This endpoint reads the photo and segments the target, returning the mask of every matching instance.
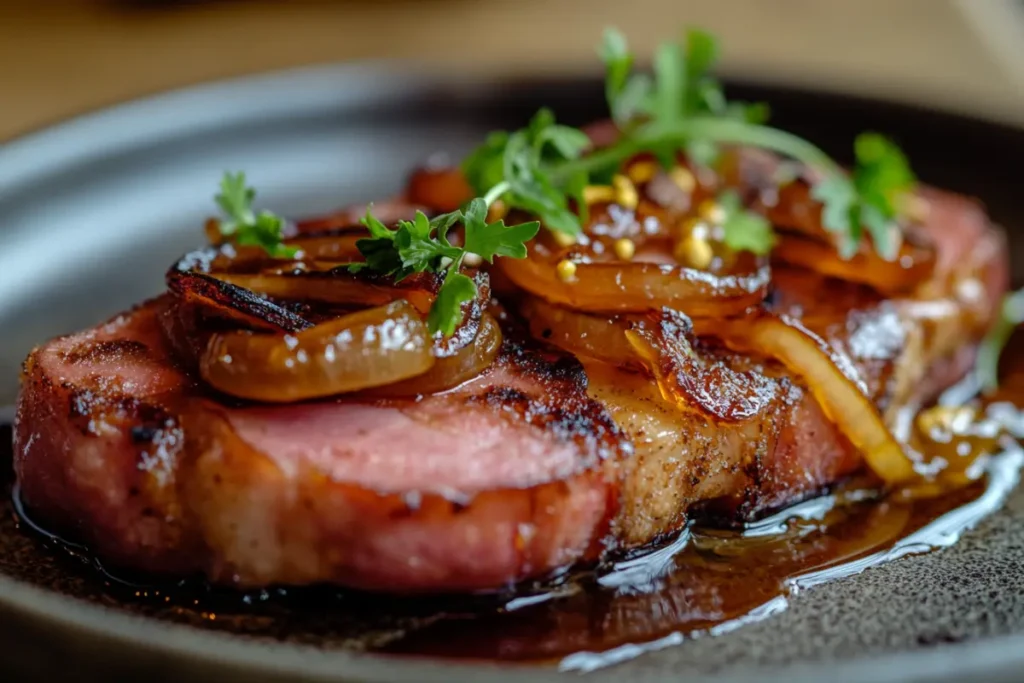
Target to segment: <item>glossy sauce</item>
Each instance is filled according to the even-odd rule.
[[[692,526],[668,545],[600,566],[573,571],[506,594],[399,598],[325,588],[273,589],[242,593],[212,588],[196,580],[165,586],[104,570],[82,547],[67,543],[33,524],[14,493],[12,500],[21,527],[37,531],[36,537],[101,570],[84,572],[72,561],[70,571],[84,576],[76,595],[141,614],[207,628],[333,648],[443,657],[551,663],[564,670],[589,671],[691,639],[722,634],[782,611],[796,593],[888,561],[949,546],[980,520],[999,507],[1017,484],[1024,453],[1015,440],[1024,437],[1024,416],[1015,406],[1024,396],[1024,372],[1013,372],[1004,382],[1004,390],[985,405],[972,397],[972,387],[962,384],[946,393],[947,405],[909,418],[905,435],[939,475],[935,483],[892,492],[882,497],[852,481],[832,493],[795,506],[738,531]],[[36,553],[38,564],[59,563],[58,571],[68,573],[68,554]],[[8,515],[0,524],[0,539],[15,530]],[[2,429],[5,447],[9,444],[9,430]]]

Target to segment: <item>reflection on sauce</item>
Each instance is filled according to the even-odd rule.
[[[1024,437],[1024,416],[1014,405],[1024,389],[1024,373],[1014,375],[1012,385],[986,405],[970,398],[970,387],[956,386],[937,407],[903,419],[903,435],[922,456],[922,465],[936,474],[932,482],[889,493],[884,499],[852,482],[831,494],[806,502],[738,531],[692,526],[669,545],[598,567],[580,570],[505,595],[398,598],[324,588],[274,589],[241,594],[187,581],[173,586],[156,586],[102,573],[104,601],[119,600],[124,609],[207,628],[354,650],[447,657],[553,663],[563,670],[589,671],[691,639],[721,634],[785,610],[792,595],[821,583],[847,576],[887,561],[952,545],[965,530],[999,507],[1017,484],[1024,453],[1015,440]],[[23,523],[84,560],[88,553],[35,527],[18,504],[16,490],[13,502]]]

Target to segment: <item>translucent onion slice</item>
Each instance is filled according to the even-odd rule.
[[[848,281],[866,284],[887,295],[907,292],[931,278],[935,265],[936,254],[934,249],[912,242],[909,233],[895,260],[885,260],[866,245],[850,259],[842,259],[832,244],[806,236],[781,233],[779,243],[773,253],[773,259],[815,271],[823,275]]]
[[[409,203],[425,206],[439,213],[455,211],[475,196],[459,167],[439,167],[437,168],[421,168],[414,171],[409,180],[406,192],[406,199]]]
[[[257,330],[295,332],[311,326],[306,320],[292,312],[259,296],[252,291],[208,274],[172,270],[166,278],[170,291],[177,295],[183,304],[191,305],[207,319],[216,319]]]
[[[520,313],[529,326],[531,334],[571,353],[638,370],[643,369],[644,363],[638,356],[634,348],[623,334],[627,326],[615,316],[605,315],[590,315],[553,305],[538,297],[526,296],[520,307]]]
[[[223,272],[214,274],[216,278],[249,290],[262,293],[275,298],[304,301],[314,301],[342,305],[357,305],[380,306],[402,297],[423,314],[429,311],[441,280],[428,274],[415,274],[397,285],[391,279],[359,276],[336,270],[307,272],[298,270],[292,271],[277,270],[260,273],[241,273]]]
[[[568,351],[622,367],[645,370],[654,377],[665,399],[685,409],[694,409],[714,419],[726,422],[741,422],[759,414],[777,397],[777,387],[770,379],[758,373],[742,372],[701,357],[691,347],[692,324],[686,317],[674,311],[664,311],[643,316],[596,316],[561,308],[532,297],[522,303],[521,312],[528,322],[532,334]]]
[[[874,405],[858,385],[855,371],[841,358],[836,356],[821,339],[794,320],[762,315],[738,321],[721,321],[717,333],[729,347],[746,352],[757,352],[777,359],[805,381],[827,416],[862,454],[872,471],[888,484],[893,485],[913,479],[915,475],[913,463],[887,427]]]
[[[426,373],[435,362],[426,325],[418,311],[406,301],[397,301],[390,304],[347,315],[294,334],[271,334],[237,331],[211,335],[200,361],[200,373],[204,380],[218,390],[236,397],[267,402],[291,402],[334,395],[397,382]]]
[[[499,326],[491,315],[483,314],[478,332],[473,342],[463,346],[452,355],[445,357],[438,357],[435,363],[427,372],[407,380],[367,390],[360,394],[375,397],[407,397],[435,393],[456,387],[477,376],[489,367],[498,355],[502,342],[502,335]]]
[[[766,262],[753,259],[743,259],[750,267],[738,273],[722,274],[677,265],[644,261],[578,261],[570,254],[561,253],[536,240],[530,246],[527,259],[502,259],[498,262],[508,278],[520,287],[550,302],[585,311],[639,313],[669,307],[683,311],[691,317],[719,317],[739,314],[762,301],[766,295],[771,278],[771,270]],[[572,260],[575,264],[573,275],[564,279],[558,274],[558,264],[563,260]]]

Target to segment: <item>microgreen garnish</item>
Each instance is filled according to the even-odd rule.
[[[826,227],[849,238],[841,242],[841,253],[847,258],[855,252],[860,240],[862,229],[866,229],[871,236],[875,249],[885,258],[894,258],[899,245],[895,221],[899,214],[901,197],[912,188],[916,180],[902,151],[893,143],[877,133],[863,133],[856,138],[854,147],[856,163],[851,182],[848,178],[834,175],[817,184],[812,195],[824,203],[823,221]]]
[[[477,198],[468,203],[464,209],[429,218],[423,212],[417,211],[412,221],[400,220],[394,229],[387,227],[372,215],[370,207],[362,221],[371,236],[357,241],[356,246],[366,259],[364,263],[350,264],[349,270],[355,272],[365,269],[394,277],[397,282],[416,272],[445,273],[445,278],[428,317],[429,331],[451,335],[462,318],[461,305],[478,294],[473,280],[458,272],[467,254],[474,254],[491,263],[496,255],[523,259],[526,255],[526,243],[537,234],[541,223],[534,221],[507,227],[503,220],[487,222],[488,204],[485,198]],[[448,231],[457,223],[464,227],[464,246],[454,246],[447,238]]]
[[[722,224],[723,234],[723,242],[734,251],[748,251],[758,254],[766,254],[770,252],[775,242],[775,236],[770,221],[762,215],[744,209],[739,194],[734,190],[727,190],[719,195],[718,204],[724,211],[725,218]]]
[[[281,244],[284,222],[282,218],[267,211],[254,212],[252,205],[255,195],[255,190],[247,185],[244,173],[240,172],[236,173],[225,172],[220,183],[220,193],[215,196],[215,200],[224,213],[225,219],[220,221],[219,226],[220,233],[226,237],[232,237],[237,244],[262,247],[273,258],[293,258],[298,250]]]
[[[490,206],[499,200],[506,209],[517,209],[536,217],[549,230],[573,235],[588,221],[584,188],[607,183],[626,160],[640,153],[651,153],[669,167],[683,151],[693,164],[715,167],[725,146],[757,147],[784,156],[780,168],[808,167],[818,179],[811,193],[823,203],[822,224],[836,236],[841,254],[848,258],[857,251],[866,230],[877,252],[889,259],[897,253],[900,198],[915,182],[905,158],[895,145],[875,133],[858,136],[855,146],[856,166],[851,176],[817,146],[795,135],[766,125],[768,110],[765,105],[728,101],[719,81],[710,74],[720,52],[716,38],[705,32],[691,29],[680,42],[662,44],[655,53],[653,76],[634,71],[634,58],[620,32],[608,30],[600,54],[606,68],[605,92],[611,116],[620,133],[614,142],[595,151],[584,131],[557,123],[550,110],[541,109],[523,130],[494,132],[463,162],[464,175],[478,196],[461,210],[430,218],[421,213],[391,229],[368,213],[363,222],[371,235],[356,244],[366,261],[349,267],[354,271],[364,269],[401,279],[416,271],[444,274],[444,282],[428,318],[430,329],[450,335],[461,318],[461,304],[476,295],[474,281],[458,272],[469,252],[491,262],[495,256],[524,258],[527,243],[540,229],[536,221],[511,226],[485,220]],[[225,175],[217,200],[228,217],[220,229],[241,244],[259,244],[275,257],[294,253],[280,244],[282,220],[269,212],[252,213],[253,191],[245,186],[243,175]],[[718,197],[725,213],[722,238],[730,248],[768,254],[775,240],[768,220],[745,209],[737,193],[727,190]],[[464,226],[464,247],[452,246],[446,234],[456,223]]]
[[[999,384],[998,371],[999,359],[1015,328],[1024,321],[1024,289],[1007,294],[1004,298],[999,309],[999,317],[979,348],[976,364],[975,373],[981,388],[987,393],[995,391]]]
[[[514,186],[540,187],[547,207],[557,210],[554,219],[534,209],[547,228],[570,233],[579,229],[579,217],[565,214],[566,198],[577,196],[579,188],[611,174],[624,161],[639,152],[651,152],[667,165],[673,163],[678,150],[685,150],[693,163],[714,165],[722,145],[751,146],[773,151],[816,170],[823,178],[814,189],[814,196],[824,203],[823,220],[825,228],[837,234],[843,255],[850,256],[857,250],[865,227],[880,254],[891,258],[895,253],[894,224],[899,208],[898,195],[910,188],[914,180],[902,154],[894,145],[876,134],[861,135],[856,142],[857,165],[852,177],[818,147],[794,135],[762,124],[767,118],[767,106],[727,101],[720,83],[708,73],[717,59],[718,47],[713,35],[691,29],[682,43],[661,45],[654,57],[654,78],[633,71],[634,60],[621,33],[609,30],[600,53],[606,65],[606,98],[620,135],[615,143],[584,156],[586,146],[582,138],[559,156],[534,154],[527,163],[508,163],[519,158],[523,138],[537,139],[546,125],[556,125],[550,116],[516,133],[496,133],[466,161],[464,168],[471,185],[481,194],[503,186],[500,198],[512,205],[533,210],[511,193]]]

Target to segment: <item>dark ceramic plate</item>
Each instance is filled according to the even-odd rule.
[[[223,169],[245,169],[261,193],[261,201],[289,215],[314,214],[350,201],[383,196],[399,187],[408,168],[437,151],[459,156],[488,129],[519,124],[542,103],[552,106],[566,120],[580,123],[602,112],[601,87],[596,81],[529,82],[482,85],[439,80],[381,68],[324,67],[206,86],[117,107],[6,144],[0,151],[0,405],[14,402],[19,364],[33,343],[94,323],[161,289],[165,266],[201,239],[199,225],[212,208],[210,196]],[[726,635],[682,643],[591,674],[594,679],[755,681],[774,680],[1016,680],[1024,666],[1024,491],[948,550],[899,561],[798,594],[784,613]],[[94,569],[69,559],[15,528],[9,506],[0,519],[0,680],[55,679],[74,671],[76,680],[416,681],[551,680],[564,677],[552,668],[401,659],[353,653],[328,633],[312,639],[284,632],[279,639],[250,638],[153,619],[174,614],[105,588]],[[815,140],[842,158],[855,132],[872,127],[897,137],[926,181],[983,197],[996,219],[1010,227],[1015,256],[1023,256],[1024,238],[1012,229],[1023,214],[1018,170],[1024,160],[1024,133],[947,115],[836,96],[740,84],[737,94],[772,101],[776,121]],[[5,504],[11,463],[0,460]]]

